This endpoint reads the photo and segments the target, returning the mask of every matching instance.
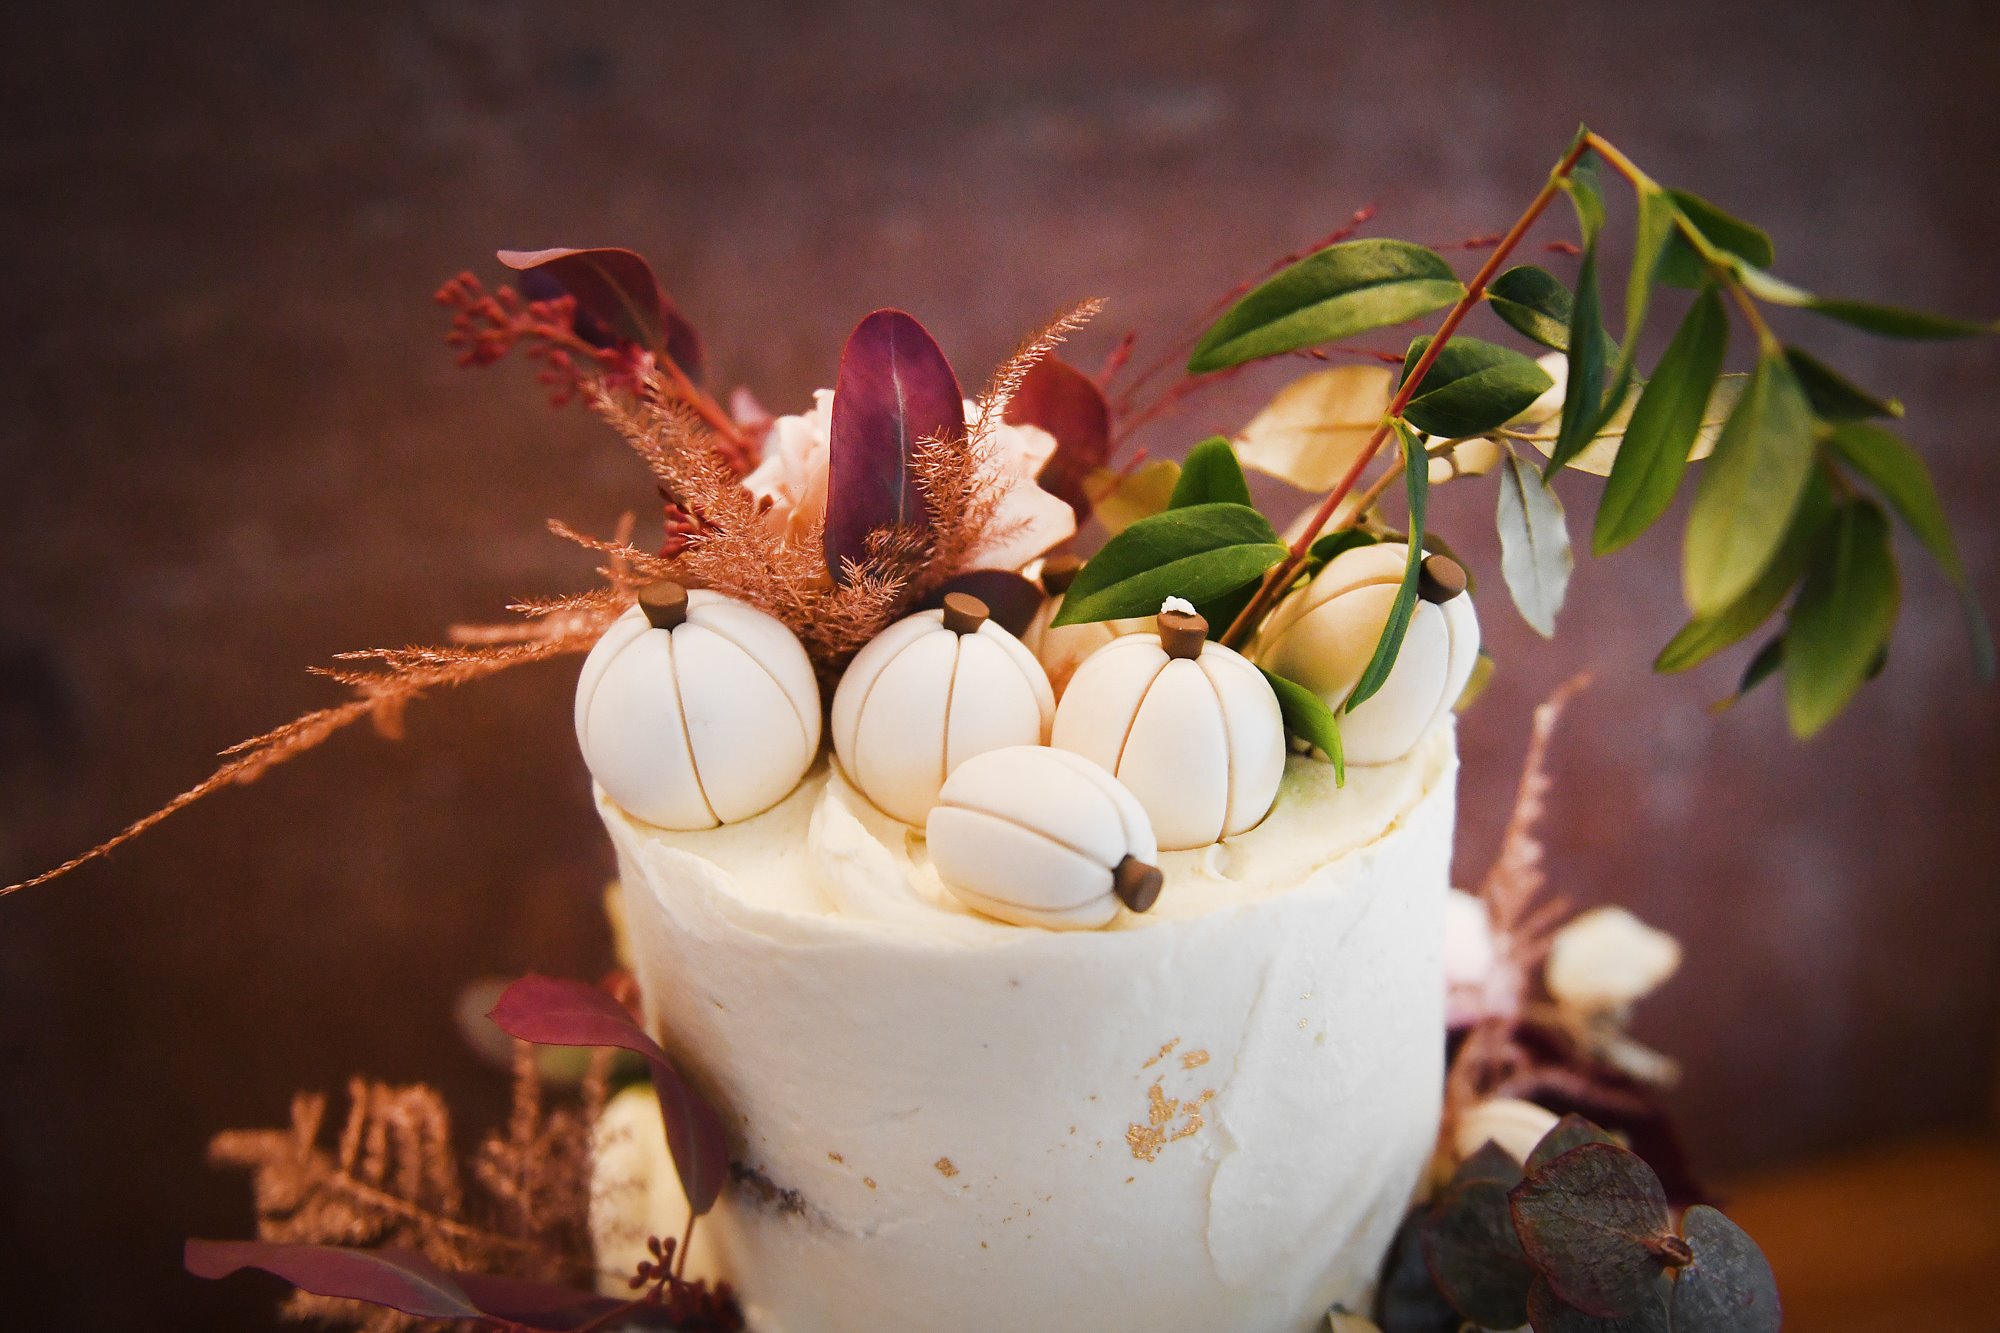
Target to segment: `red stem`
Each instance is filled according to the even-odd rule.
[[[1535,199],[1490,254],[1445,319],[1391,401],[1382,420],[1350,468],[1322,502],[1283,560],[1268,573],[1254,596],[1220,639],[1225,646],[1239,647],[1303,564],[1311,547],[1392,433],[1392,421],[1399,417],[1455,331],[1478,302],[1503,263],[1553,201],[1563,180],[1592,145],[1588,137],[1580,136],[1550,175]]]

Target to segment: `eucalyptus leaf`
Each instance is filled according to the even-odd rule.
[[[1705,414],[1712,387],[1721,371],[1730,327],[1718,292],[1711,286],[1699,295],[1637,400],[1598,507],[1592,541],[1594,554],[1605,555],[1631,542],[1661,516],[1670,505],[1680,485]]]
[[[1605,419],[1602,406],[1606,353],[1605,336],[1598,290],[1596,247],[1594,237],[1586,246],[1579,272],[1568,342],[1566,384],[1557,437],[1546,471],[1550,476],[1581,452],[1590,442]]]
[[[1203,374],[1409,321],[1454,304],[1465,290],[1443,257],[1420,245],[1382,238],[1369,238],[1334,244],[1286,268],[1247,294],[1213,324],[1199,341],[1188,362],[1189,374]]]
[[[1838,715],[1870,675],[1893,630],[1900,598],[1887,515],[1872,500],[1856,499],[1844,503],[1816,546],[1805,582],[1788,620],[1783,661],[1788,714],[1794,734],[1802,739],[1813,736]]]
[[[1736,274],[1746,289],[1758,298],[1776,304],[1807,310],[1877,335],[1906,340],[1951,340],[1993,333],[2000,327],[1993,322],[1962,319],[1869,302],[1818,296],[1770,274],[1760,266],[1738,264]]]
[[[1392,372],[1383,365],[1349,365],[1314,371],[1287,384],[1245,426],[1236,439],[1236,455],[1243,466],[1278,478],[1302,490],[1320,493],[1330,489],[1350,470],[1374,436],[1386,413],[1393,385]]]
[[[1563,603],[1574,560],[1562,507],[1545,475],[1522,463],[1510,448],[1502,462],[1497,513],[1503,578],[1523,619],[1543,637],[1553,637],[1556,616]]]
[[[1905,412],[1900,400],[1879,397],[1861,388],[1803,350],[1788,345],[1785,349],[1787,361],[1805,393],[1815,415],[1829,422],[1856,421],[1874,417],[1901,418]]]
[[[1686,191],[1674,190],[1669,193],[1684,223],[1697,231],[1711,247],[1737,257],[1761,269],[1767,269],[1775,258],[1770,237],[1763,230],[1732,216],[1702,198]],[[1663,256],[1659,280],[1678,287],[1695,288],[1711,276],[1705,263],[1678,229]]]
[[[1408,559],[1379,642],[1343,708],[1351,710],[1380,690],[1396,660],[1414,610],[1423,555],[1421,540],[1407,542]],[[1407,423],[1399,419],[1394,424],[1401,446],[1408,507],[1409,531],[1414,534],[1423,532],[1428,486],[1428,461],[1420,439]]]
[[[1523,1166],[1495,1142],[1488,1140],[1460,1163],[1453,1173],[1448,1188],[1453,1188],[1479,1179],[1497,1183],[1504,1189],[1510,1189],[1524,1178]]]
[[[1165,598],[1176,595],[1198,603],[1230,592],[1255,580],[1284,557],[1286,551],[1266,518],[1247,506],[1230,503],[1209,503],[1174,509],[1139,520],[1110,539],[1082,569],[1068,589],[1054,624],[1065,625],[1156,614]]]
[[[1553,1159],[1518,1185],[1509,1195],[1513,1218],[1525,1254],[1562,1302],[1599,1318],[1622,1318],[1642,1309],[1664,1269],[1659,1250],[1674,1238],[1666,1195],[1656,1174],[1636,1155],[1610,1144],[1584,1143]]]
[[[1758,1246],[1741,1228],[1713,1207],[1698,1205],[1686,1211],[1681,1232],[1693,1251],[1693,1261],[1678,1272],[1671,1304],[1674,1333],[1779,1333],[1782,1321],[1778,1289],[1770,1265]]]
[[[1168,503],[1168,509],[1179,509],[1206,503],[1230,503],[1249,507],[1252,502],[1248,486],[1234,450],[1226,438],[1215,436],[1196,444],[1186,457]]]
[[[1345,764],[1337,717],[1331,708],[1318,694],[1291,680],[1260,668],[1277,697],[1285,729],[1327,756],[1334,768],[1336,786],[1345,786]]]
[[[1508,1186],[1495,1180],[1477,1179],[1455,1185],[1445,1192],[1425,1225],[1423,1236],[1424,1254],[1441,1293],[1460,1315],[1483,1328],[1512,1329],[1526,1322],[1528,1291],[1535,1275],[1517,1237],[1509,1209]]]
[[[1653,1281],[1637,1308],[1623,1317],[1601,1318],[1580,1311],[1564,1302],[1545,1278],[1539,1277],[1531,1287],[1528,1302],[1528,1326],[1536,1333],[1671,1333],[1673,1326],[1669,1312],[1670,1280],[1663,1275]]]
[[[1502,426],[1529,407],[1554,384],[1550,376],[1531,359],[1511,349],[1465,336],[1454,336],[1440,351],[1404,408],[1405,420],[1427,434],[1447,439],[1479,435]],[[1403,376],[1406,381],[1433,340],[1427,335],[1413,340],[1405,355]]]
[[[1615,1143],[1614,1138],[1584,1117],[1572,1113],[1565,1115],[1547,1132],[1530,1153],[1524,1168],[1526,1172],[1538,1172],[1557,1157],[1568,1151],[1585,1143]]]
[[[1487,298],[1496,315],[1524,336],[1554,351],[1567,350],[1574,300],[1568,288],[1548,270],[1532,265],[1520,265],[1508,269],[1492,281],[1487,288]]]
[[[1811,413],[1800,386],[1780,353],[1768,350],[1761,358],[1746,391],[1735,408],[1702,475],[1686,531],[1683,555],[1683,582],[1687,604],[1698,617],[1716,614],[1753,585],[1778,549],[1812,471],[1815,455]]]
[[[1824,525],[1832,518],[1834,508],[1831,490],[1822,479],[1815,476],[1792,519],[1778,553],[1750,588],[1716,615],[1691,619],[1662,650],[1653,663],[1655,672],[1676,673],[1690,669],[1745,638],[1768,619],[1801,578]]]

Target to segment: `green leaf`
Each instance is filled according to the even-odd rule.
[[[1803,739],[1814,735],[1839,714],[1870,674],[1893,629],[1899,604],[1899,588],[1886,513],[1872,501],[1857,498],[1844,504],[1816,546],[1806,579],[1788,620],[1783,661],[1788,712],[1794,734]]]
[[[1668,193],[1655,187],[1641,187],[1637,193],[1638,214],[1636,224],[1634,254],[1627,284],[1623,344],[1627,360],[1635,355],[1665,248],[1676,233],[1677,217],[1675,205]]]
[[[1605,222],[1606,215],[1599,180],[1598,159],[1594,153],[1586,153],[1577,162],[1561,184],[1575,209],[1586,250],[1593,246]]]
[[[1653,670],[1663,673],[1676,673],[1690,669],[1745,638],[1769,618],[1801,577],[1821,531],[1834,512],[1831,489],[1816,475],[1792,520],[1779,551],[1753,585],[1715,616],[1693,619],[1679,631],[1654,660]]]
[[[1682,1222],[1682,1234],[1692,1250],[1694,1259],[1677,1274],[1672,1299],[1672,1326],[1676,1333],[1779,1333],[1782,1321],[1778,1288],[1768,1261],[1748,1234],[1713,1207],[1698,1204],[1688,1210]]]
[[[1995,653],[1991,629],[1973,590],[1925,463],[1908,445],[1882,427],[1854,421],[1837,427],[1828,438],[1831,449],[1867,479],[1918,537],[1959,592],[1976,671],[1983,680],[1995,676]]]
[[[1705,413],[1711,389],[1721,371],[1730,327],[1718,292],[1711,285],[1697,298],[1637,401],[1615,459],[1597,511],[1592,543],[1595,554],[1609,554],[1633,540],[1664,513],[1678,490]]]
[[[1079,573],[1065,595],[1055,624],[1064,625],[1155,614],[1166,597],[1176,595],[1198,603],[1233,591],[1256,579],[1283,558],[1286,552],[1267,519],[1246,505],[1211,503],[1174,509],[1137,521],[1109,540]]]
[[[1569,334],[1566,385],[1557,438],[1545,471],[1551,476],[1588,445],[1605,419],[1602,407],[1604,373],[1607,350],[1598,291],[1596,246],[1594,239],[1586,246],[1579,274]]]
[[[1398,324],[1450,306],[1465,292],[1445,259],[1425,247],[1391,239],[1372,238],[1334,244],[1279,272],[1244,297],[1208,329],[1187,362],[1190,374],[1201,374]]]
[[[1230,503],[1251,507],[1251,495],[1241,467],[1229,441],[1221,436],[1214,436],[1195,445],[1187,456],[1168,502],[1168,509],[1179,509],[1206,503]]]
[[[1543,637],[1552,637],[1574,562],[1562,507],[1547,478],[1508,449],[1502,461],[1496,522],[1501,546],[1501,567],[1504,580],[1523,619]]]
[[[1346,550],[1377,543],[1382,540],[1374,534],[1359,528],[1350,528],[1323,535],[1315,540],[1309,548],[1305,569],[1307,579],[1317,574],[1327,563]]]
[[[1815,415],[1829,422],[1855,421],[1873,417],[1901,418],[1905,412],[1900,400],[1879,397],[1862,389],[1820,361],[1796,347],[1786,346],[1785,351],[1787,361],[1805,393]]]
[[[1507,423],[1553,386],[1552,378],[1531,359],[1506,347],[1463,336],[1455,336],[1444,346],[1423,377],[1405,408],[1405,417],[1416,429],[1443,439],[1477,436]],[[1414,338],[1406,353],[1402,377],[1406,380],[1433,340],[1427,335]]]
[[[1526,337],[1555,351],[1566,351],[1574,299],[1562,282],[1546,270],[1534,265],[1519,265],[1506,270],[1487,287],[1487,297],[1496,315]]]
[[[1769,235],[1753,225],[1729,215],[1702,198],[1684,191],[1668,191],[1684,222],[1695,229],[1713,247],[1759,268],[1769,268],[1775,255]],[[1704,261],[1677,228],[1663,255],[1659,280],[1675,286],[1694,289],[1710,276]]]
[[[1406,567],[1381,637],[1371,658],[1342,708],[1351,709],[1371,697],[1387,679],[1397,657],[1414,611],[1423,554],[1421,540],[1409,541]],[[1409,511],[1409,531],[1414,534],[1423,532],[1428,483],[1428,459],[1419,436],[1400,418],[1394,424],[1401,444]]]
[[[1703,471],[1684,539],[1683,579],[1686,602],[1698,617],[1716,614],[1754,584],[1779,547],[1812,471],[1815,455],[1810,410],[1803,393],[1780,352],[1764,353]]]
[[[1259,667],[1279,700],[1285,730],[1327,755],[1335,771],[1336,786],[1345,786],[1344,758],[1337,716],[1318,694],[1297,683]]]
[[[1784,649],[1784,636],[1782,632],[1765,641],[1747,663],[1734,693],[1710,705],[1708,711],[1713,715],[1719,715],[1733,708],[1765,681],[1777,672],[1782,665]]]
[[[1665,1194],[1657,1175],[1638,1156],[1608,1143],[1583,1143],[1548,1162],[1511,1191],[1511,1212],[1525,1254],[1562,1302],[1601,1319],[1630,1315],[1641,1307],[1663,1271],[1658,1247],[1674,1238]]]
[[[1765,272],[1761,267],[1738,264],[1737,273],[1745,288],[1758,298],[1776,304],[1807,310],[1880,336],[1909,340],[1949,340],[1977,336],[2000,330],[2000,324],[1988,321],[1974,321],[1868,302],[1818,296]]]

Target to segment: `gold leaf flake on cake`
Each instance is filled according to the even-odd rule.
[[[1187,1052],[1182,1057],[1182,1067],[1186,1070],[1191,1070],[1202,1067],[1209,1062],[1210,1056],[1208,1050],[1202,1049]]]
[[[954,1177],[959,1174],[958,1169],[948,1157],[940,1157],[934,1164],[936,1170],[947,1179]]]
[[[1203,1110],[1215,1095],[1215,1089],[1205,1089],[1197,1096],[1186,1101],[1166,1095],[1161,1080],[1156,1079],[1148,1090],[1147,1122],[1130,1124],[1125,1138],[1135,1160],[1153,1162],[1166,1145],[1191,1137],[1205,1125]]]
[[[1163,1044],[1156,1053],[1141,1066],[1142,1069],[1150,1069],[1156,1065],[1180,1045],[1180,1038],[1176,1037]]]

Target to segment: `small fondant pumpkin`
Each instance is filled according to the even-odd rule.
[[[1053,556],[1044,561],[1038,578],[1048,597],[1022,635],[1022,642],[1035,654],[1045,670],[1058,701],[1072,675],[1086,658],[1119,636],[1153,628],[1152,617],[1143,617],[1055,626],[1051,623],[1061,610],[1064,594],[1084,563],[1075,556]]]
[[[1162,849],[1179,850],[1203,846],[1253,828],[1270,809],[1283,773],[1286,751],[1280,707],[1271,686],[1251,663],[1228,648],[1206,641],[1207,621],[1190,611],[1169,609],[1158,616],[1158,632],[1124,635],[1097,651],[1076,671],[1057,711],[1052,744],[1090,759],[1129,787],[1148,814]]]
[[[836,753],[846,777],[877,807],[908,824],[922,825],[947,775],[971,757],[1000,747],[1044,743],[1054,708],[1054,698],[1042,667],[1020,641],[990,619],[986,604],[967,594],[952,593],[941,609],[922,611],[890,626],[858,652],[836,688],[831,718]]]
[[[595,780],[618,805],[640,820],[675,830],[695,830],[746,819],[773,806],[796,787],[818,753],[821,731],[820,697],[812,665],[797,637],[774,617],[716,592],[667,582],[650,585],[594,646],[582,669],[574,718],[581,748]]]
[[[1348,549],[1333,558],[1311,583],[1279,604],[1251,646],[1250,655],[1258,664],[1319,694],[1330,707],[1340,710],[1374,654],[1397,594],[1409,552],[1403,543],[1382,543]],[[1479,627],[1462,569],[1447,557],[1432,554],[1422,564],[1418,599],[1394,666],[1378,691],[1339,719],[1345,761],[1365,765],[1390,763],[1405,756],[1458,699],[1471,675],[1479,651]]]
[[[947,888],[974,910],[1010,923],[1061,929],[1091,929],[1111,923],[1122,904],[1138,913],[1150,909],[1162,885],[1152,827],[1137,799],[1112,776],[1080,756],[1050,747],[1023,745],[988,751],[961,764],[946,780],[926,822],[929,859]]]

